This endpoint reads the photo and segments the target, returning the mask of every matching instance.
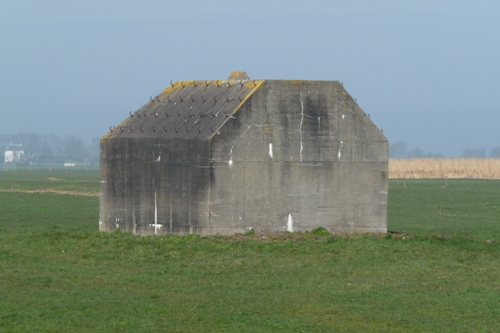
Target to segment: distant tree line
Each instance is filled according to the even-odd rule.
[[[99,165],[99,138],[95,138],[86,144],[81,138],[74,135],[65,136],[61,136],[49,134],[44,135],[33,133],[17,133],[10,135],[0,135],[0,148],[1,158],[0,163],[4,161],[4,152],[12,144],[22,144],[25,151],[25,158],[22,163],[30,163],[38,165],[61,165],[65,163],[74,163],[77,165]]]
[[[419,148],[408,149],[404,141],[399,141],[389,145],[389,156],[392,158],[440,158],[445,157],[441,154],[439,154],[424,152]],[[472,148],[468,147],[463,149],[459,157],[466,158],[500,158],[500,145],[491,149],[488,156],[486,152],[485,148]]]

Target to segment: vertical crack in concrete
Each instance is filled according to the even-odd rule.
[[[157,195],[155,190],[155,210],[154,214],[155,226],[154,224],[155,231],[155,235],[157,235],[158,226],[158,222],[157,205]]]
[[[157,190],[156,192],[158,182],[155,182],[155,179],[152,180],[152,185],[154,192],[154,224],[152,223],[151,222],[150,226],[154,227],[154,235],[158,235],[158,230],[162,228],[164,224],[159,224],[158,221],[158,211],[157,194]],[[160,153],[159,156],[157,160],[155,161],[159,163],[160,159]]]
[[[304,117],[304,106],[302,97],[302,93],[300,91],[299,97],[300,95],[301,109],[301,120],[299,129],[300,131],[300,162],[302,162],[303,158],[302,159],[303,143],[303,139],[302,128]]]
[[[293,220],[292,215],[293,214],[289,213],[287,223],[287,231],[289,232],[293,232]]]

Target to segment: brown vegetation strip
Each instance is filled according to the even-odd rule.
[[[487,179],[500,179],[500,159],[488,158],[425,158],[421,159],[389,159],[389,178],[464,178]]]
[[[47,193],[63,195],[85,196],[94,197],[98,197],[99,193],[84,192],[74,191],[68,191],[49,189],[28,190],[10,189],[0,189],[0,192],[25,193]]]

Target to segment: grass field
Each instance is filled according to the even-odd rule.
[[[499,332],[500,325],[500,180],[391,180],[389,186],[389,235],[379,235],[332,236],[321,230],[306,234],[252,235],[233,237],[135,237],[129,234],[98,232],[98,197],[77,195],[98,192],[98,170],[35,172],[0,172],[0,205],[0,332],[373,332]],[[74,194],[55,194],[68,190]]]
[[[98,196],[99,188],[99,171],[98,167],[78,168],[48,167],[26,167],[12,168],[8,171],[0,172],[0,192],[32,192],[41,193],[39,192],[49,193]]]

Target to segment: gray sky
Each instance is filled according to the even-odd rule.
[[[384,131],[390,142],[405,141],[409,148],[420,147],[424,152],[441,153],[448,157],[458,156],[464,148],[485,148],[487,152],[500,144],[499,126],[500,122],[499,92],[500,84],[500,0],[418,0],[320,0],[301,1],[287,0],[217,1],[37,0],[3,0],[0,5],[0,134],[29,132],[65,135],[75,134],[87,140],[104,135],[110,126],[118,123],[169,85],[170,80],[225,79],[232,70],[245,70],[252,79],[340,80],[358,103]]]

